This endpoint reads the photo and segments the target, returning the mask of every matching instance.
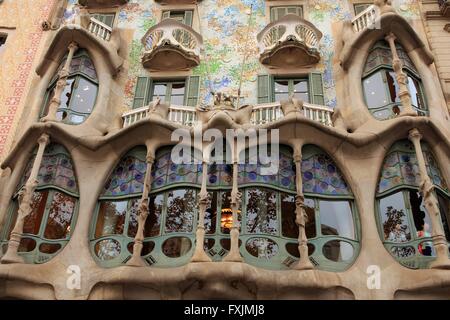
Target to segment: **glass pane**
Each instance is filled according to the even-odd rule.
[[[285,237],[298,239],[299,233],[299,229],[295,221],[296,219],[296,212],[295,197],[294,195],[282,193],[281,196],[281,208],[282,230],[282,235]]]
[[[400,100],[398,96],[400,90],[399,89],[399,85],[398,85],[395,72],[391,71],[385,71],[388,87],[388,88],[390,95],[390,102],[400,102]]]
[[[96,243],[95,248],[95,252],[97,256],[99,259],[104,261],[111,260],[115,258],[120,255],[121,250],[121,246],[119,242],[113,239],[106,239],[100,241]]]
[[[183,256],[188,253],[192,246],[192,243],[190,239],[185,237],[173,237],[175,238],[170,238],[165,241],[162,246],[162,250],[164,255],[171,258],[175,258]]]
[[[138,227],[138,212],[140,201],[140,199],[136,198],[137,199],[132,199],[130,202],[130,215],[128,227],[128,231],[127,232],[128,236],[134,238],[136,235]]]
[[[315,201],[312,199],[305,198],[304,203],[305,212],[307,216],[307,220],[305,228],[306,232],[306,235],[308,239],[316,237],[316,231],[315,210]]]
[[[375,108],[383,106],[389,103],[386,95],[385,88],[381,72],[377,72],[363,80],[363,87],[366,100],[367,104],[369,108]]]
[[[178,190],[175,190],[168,192],[167,207],[167,215],[165,228],[166,232],[192,232],[193,228],[193,224],[194,214],[196,206],[196,191],[192,189],[182,189]]]
[[[322,235],[336,235],[349,238],[351,239],[355,239],[354,227],[350,203],[347,201],[319,201],[321,228]]]
[[[88,81],[83,78],[79,78],[78,85],[73,94],[74,94],[71,104],[71,109],[74,111],[87,114],[91,113],[94,106],[96,100],[98,87],[93,83]]]
[[[406,214],[407,213],[404,199],[402,191],[381,199],[380,202],[380,216],[385,240],[396,242],[405,242],[411,240],[411,236],[409,223]]]
[[[276,204],[277,193],[273,191],[261,189],[247,189],[246,192],[247,198],[246,217],[247,233],[261,233],[276,234],[278,231],[278,226]]]
[[[180,106],[184,105],[184,95],[172,95],[171,98],[170,103],[174,105],[182,105]]]
[[[185,91],[185,83],[183,82],[181,83],[172,83],[172,90],[171,94],[174,95],[184,95]]]
[[[421,109],[425,109],[422,103],[420,86],[419,82],[415,79],[409,76],[408,77],[408,84],[407,82],[409,92],[411,96],[411,102],[414,107]]]
[[[289,84],[288,80],[276,80],[274,83],[275,97],[275,101],[279,101],[288,99],[289,97]]]
[[[162,211],[164,200],[164,194],[159,194],[155,196],[155,195],[150,196],[149,203],[149,214],[146,220],[144,231],[144,237],[152,237],[160,235],[160,231]]]
[[[323,247],[322,251],[325,257],[330,260],[333,261],[337,262],[348,261],[352,259],[354,250],[353,251],[353,246],[349,243],[341,241],[336,240],[332,240],[332,241],[327,242]]]
[[[308,90],[308,82],[304,80],[293,80],[294,92],[307,92]]]
[[[296,98],[305,102],[309,102],[309,96],[308,92],[302,93],[297,93],[299,92],[295,93],[294,94],[294,95]]]
[[[423,199],[418,191],[410,190],[407,193],[411,207],[411,210],[415,227],[417,232],[417,238],[431,237],[431,221],[429,215],[424,206]]]
[[[97,238],[105,235],[114,234],[122,234],[124,230],[124,225],[127,209],[128,201],[102,201],[100,205],[99,213],[98,215],[95,236]]]
[[[22,238],[19,245],[18,252],[29,252],[33,251],[36,247],[36,245],[37,245],[35,240],[30,238]]]
[[[450,200],[445,196],[438,192],[437,195],[439,206],[441,218],[443,226],[443,227],[447,241],[450,241],[449,218],[450,220]]]
[[[161,99],[161,100],[165,101],[165,98],[167,90],[167,85],[165,84],[154,84],[153,89],[153,99],[159,96]]]
[[[259,258],[264,258],[269,259],[276,255],[278,253],[279,249],[277,243],[270,239],[264,238],[252,238],[247,241],[246,246],[247,251],[253,256]]]
[[[206,234],[214,234],[216,230],[217,210],[217,205],[218,191],[213,191],[209,193],[210,201],[209,205],[205,212],[205,216],[204,218],[205,222],[204,225]]]
[[[71,229],[70,229],[76,203],[76,199],[72,197],[59,192],[55,192],[50,206],[50,210],[44,235],[45,238],[50,239],[65,239],[70,235]]]
[[[23,233],[27,233],[37,235],[39,232],[43,215],[45,211],[46,204],[48,196],[48,191],[44,191],[40,192],[38,191],[33,194],[31,206],[32,210],[31,214],[27,215],[24,220]]]
[[[69,78],[63,91],[61,94],[60,98],[61,102],[60,104],[60,108],[68,108],[71,97],[74,89],[75,79],[76,78]]]
[[[46,243],[42,243],[39,247],[39,251],[46,254],[53,254],[60,250],[62,246],[58,243],[54,244]]]
[[[231,206],[231,191],[226,191],[228,192],[222,192],[220,193],[221,197],[221,232],[225,234],[229,234],[231,230],[233,223],[232,211]],[[240,226],[241,216],[241,206],[238,211],[238,226]]]

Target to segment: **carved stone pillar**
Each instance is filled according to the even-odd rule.
[[[132,257],[130,259],[126,264],[130,266],[134,266],[138,267],[147,265],[141,256],[143,246],[144,234],[144,229],[147,217],[148,217],[149,211],[148,205],[149,201],[149,193],[151,190],[151,176],[152,168],[155,158],[151,155],[147,154],[146,162],[147,162],[146,174],[145,174],[143,191],[139,205],[138,210],[138,214],[137,218],[138,222],[138,229],[134,238],[133,251]]]
[[[238,188],[238,164],[237,155],[233,155],[233,182],[231,194],[232,223],[232,227],[230,231],[230,239],[231,237],[230,246],[230,251],[227,256],[224,257],[223,261],[234,262],[241,262],[243,261],[239,251],[239,229],[238,212],[241,202],[242,195]]]
[[[201,189],[199,195],[199,212],[197,228],[196,233],[196,245],[194,254],[192,258],[191,257],[191,262],[210,262],[213,260],[205,253],[204,248],[205,229],[204,222],[205,214],[208,203],[207,180],[207,173],[208,165],[206,161],[203,161],[202,166],[202,182]]]
[[[38,150],[32,168],[30,175],[25,185],[21,190],[19,194],[19,206],[17,215],[18,215],[14,229],[12,230],[10,239],[9,239],[7,251],[1,260],[1,264],[24,263],[24,259],[18,255],[18,250],[22,237],[25,218],[33,211],[31,206],[34,192],[38,184],[37,178],[46,146],[47,146],[50,140],[49,136],[46,134],[42,134],[37,141],[38,143]]]
[[[436,260],[430,264],[430,268],[443,269],[450,269],[450,261],[448,257],[448,246],[440,220],[440,212],[437,199],[434,193],[434,186],[427,172],[424,158],[420,142],[422,137],[418,129],[415,128],[409,131],[409,139],[414,145],[417,161],[419,166],[420,184],[420,189],[423,199],[424,205],[430,217],[432,230],[432,236],[433,244],[436,254]]]
[[[397,81],[400,89],[399,96],[403,109],[400,114],[400,116],[417,116],[417,112],[412,108],[411,99],[410,93],[409,93],[407,85],[407,75],[403,71],[403,63],[398,56],[397,49],[395,45],[395,41],[396,37],[393,33],[389,33],[385,38],[389,43],[393,59],[393,68],[396,74]]]
[[[63,68],[59,71],[58,76],[58,81],[57,81],[53,96],[50,102],[48,109],[48,114],[40,120],[44,122],[51,121],[57,121],[56,114],[59,107],[61,103],[61,99],[60,98],[62,93],[64,89],[67,84],[67,80],[70,73],[70,67],[73,57],[75,53],[78,48],[78,46],[75,42],[71,42],[68,47],[69,50],[68,55]]]
[[[314,268],[312,264],[309,259],[307,243],[306,230],[307,216],[305,211],[301,168],[302,157],[301,150],[295,152],[294,157],[294,161],[296,169],[296,191],[297,193],[295,198],[296,210],[296,217],[295,221],[298,227],[299,231],[298,243],[299,243],[298,247],[300,258],[298,262],[292,265],[291,269],[302,270],[312,269]]]

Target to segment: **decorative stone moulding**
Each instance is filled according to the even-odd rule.
[[[203,41],[202,36],[189,26],[170,18],[162,21],[156,25],[150,28],[142,39],[142,43],[145,47],[145,51],[142,59],[142,63],[145,68],[155,71],[170,70],[187,70],[199,65],[200,61],[200,52],[203,45]]]
[[[82,13],[73,20],[61,26],[57,31],[42,61],[38,66],[36,70],[37,74],[41,76],[45,73],[49,65],[49,60],[56,60],[60,56],[61,52],[66,52],[68,45],[72,42],[76,42],[80,48],[96,50],[100,50],[110,70],[113,75],[117,74],[124,61],[118,54],[121,40],[118,30],[110,27],[94,18],[90,16],[87,10],[82,9]]]
[[[83,6],[90,7],[109,7],[127,4],[130,0],[79,0],[78,3]]]
[[[294,68],[312,65],[320,61],[320,54],[318,49],[319,43],[322,37],[322,33],[310,22],[294,14],[288,14],[282,18],[267,25],[257,36],[260,53],[260,62],[267,66],[277,68]]]

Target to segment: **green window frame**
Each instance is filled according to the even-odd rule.
[[[354,3],[353,6],[355,16],[356,16],[365,10],[373,4],[374,3]]]
[[[297,93],[308,97],[308,100],[304,102],[320,105],[324,105],[325,103],[324,95],[323,78],[322,74],[317,72],[313,72],[305,77],[275,77],[271,75],[258,75],[257,86],[258,100],[258,104],[280,102],[276,100],[276,82],[283,81],[288,83],[288,89],[285,93],[290,94]],[[307,84],[307,90],[295,90],[294,83],[296,82],[302,82]]]
[[[135,94],[133,102],[133,109],[140,108],[148,105],[152,100],[158,96],[164,101],[172,103],[174,99],[177,99],[179,103],[173,103],[177,105],[196,106],[199,100],[200,86],[200,76],[191,76],[184,79],[158,80],[154,80],[149,77],[138,77],[135,89]],[[155,88],[158,86],[167,86],[163,93],[155,93]],[[184,85],[184,89],[183,93],[177,92],[175,86],[177,85]]]
[[[297,6],[274,6],[270,8],[270,21],[273,22],[278,20],[288,14],[294,14],[302,18],[303,18],[303,6],[299,5],[295,5]]]
[[[91,16],[92,17],[110,27],[111,28],[113,28],[116,14],[114,13],[92,13]]]
[[[394,118],[400,114],[402,107],[401,102],[398,96],[399,92],[397,79],[392,64],[392,58],[391,51],[388,44],[384,41],[378,41],[370,51],[367,59],[365,65],[362,78],[362,88],[365,102],[369,110],[376,119],[383,120]],[[420,116],[426,116],[429,114],[424,87],[422,81],[418,72],[402,46],[397,43],[396,45],[399,56],[403,63],[403,70],[407,77],[407,84],[412,100],[412,107]],[[375,100],[369,99],[372,95],[377,99]]]
[[[161,20],[169,18],[174,19],[178,21],[191,27],[192,27],[193,17],[194,10],[167,10],[162,12],[162,18]]]
[[[57,119],[61,122],[75,125],[83,123],[93,111],[97,101],[99,84],[95,67],[86,50],[80,49],[74,54],[66,85],[61,95],[61,103],[57,110]],[[59,71],[63,68],[67,57],[67,54],[63,59],[56,73],[50,82],[46,92],[40,114],[40,118],[46,115],[57,84]],[[76,93],[80,91],[87,92],[79,87],[81,86],[93,91],[93,95],[80,98],[78,102],[83,103],[83,98],[90,99],[88,110],[77,110],[77,97]],[[64,96],[68,98],[63,99]]]

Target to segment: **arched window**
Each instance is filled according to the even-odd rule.
[[[197,192],[201,184],[201,164],[174,164],[171,158],[172,149],[169,147],[158,150],[153,166],[151,190],[149,196],[149,212],[144,230],[144,246],[141,254],[148,263],[159,267],[175,267],[187,263],[193,254],[198,205]],[[91,234],[91,249],[97,262],[102,266],[111,267],[126,263],[132,255],[134,239],[136,235],[138,225],[137,218],[137,211],[143,191],[143,186],[146,170],[146,147],[136,147],[125,155],[116,167],[108,180],[100,197],[94,225]]]
[[[78,188],[73,165],[69,154],[63,146],[52,143],[46,147],[38,175],[38,185],[34,193],[31,206],[33,211],[25,218],[23,230],[23,234],[19,248],[19,252],[27,263],[44,263],[60,252],[70,239],[71,232],[75,226],[76,214],[78,206]],[[18,207],[18,192],[25,185],[31,172],[37,150],[30,159],[13,199],[5,226],[0,236],[3,254],[6,252],[7,244],[10,234],[16,223]]]
[[[383,120],[392,118],[396,116],[401,112],[402,108],[399,96],[399,87],[396,75],[393,69],[392,55],[389,44],[383,40],[376,43],[369,53],[363,72],[362,81],[364,94],[367,106],[376,119]],[[397,50],[399,57],[403,63],[403,71],[407,77],[407,85],[411,98],[412,107],[417,111],[419,115],[427,115],[428,113],[423,88],[419,74],[406,52],[400,44],[396,43]]]
[[[419,169],[413,144],[408,140],[402,140],[393,145],[385,158],[381,174],[377,192],[378,225],[380,234],[386,248],[401,264],[414,269],[427,267],[434,258],[435,254],[431,237],[431,223],[429,215],[424,206],[422,196],[419,192]],[[450,241],[450,234],[448,226],[449,213],[449,192],[428,144],[421,142],[422,148],[426,164],[427,171],[435,187],[435,192],[438,199],[441,215],[441,219],[447,240]]]
[[[79,124],[85,121],[92,112],[96,101],[98,90],[98,80],[95,68],[86,50],[80,48],[75,54],[71,62],[69,74],[66,85],[60,97],[60,104],[57,110],[56,118],[60,121],[70,124]],[[42,117],[48,114],[50,102],[54,95],[59,73],[64,66],[67,56],[61,62],[59,68],[48,86],[41,116]]]

